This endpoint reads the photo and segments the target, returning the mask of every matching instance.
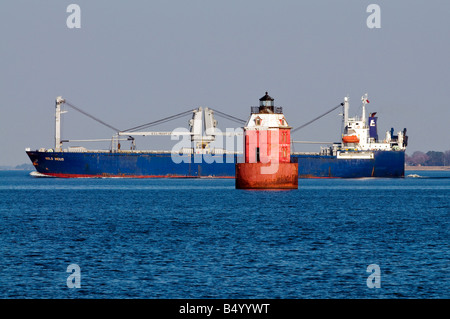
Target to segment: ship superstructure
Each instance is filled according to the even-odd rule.
[[[344,98],[344,130],[342,140],[344,148],[355,148],[362,151],[375,150],[381,150],[385,151],[394,150],[405,150],[407,145],[406,128],[394,135],[393,129],[387,131],[384,140],[379,140],[377,129],[377,121],[376,112],[371,114],[367,119],[366,114],[366,105],[369,101],[366,93],[361,99],[362,103],[362,112],[361,117],[348,118],[349,106],[348,96]]]

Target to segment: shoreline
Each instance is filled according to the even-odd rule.
[[[405,165],[405,170],[408,171],[446,171],[450,170],[450,166],[409,166]]]

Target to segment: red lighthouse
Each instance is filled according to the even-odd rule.
[[[267,94],[261,98],[259,107],[251,107],[251,115],[244,128],[245,148],[244,154],[245,158],[245,163],[240,163],[236,164],[236,188],[243,189],[289,189],[298,188],[298,164],[290,161],[290,128],[282,112],[282,107],[274,107],[274,99]]]

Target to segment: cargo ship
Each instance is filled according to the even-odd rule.
[[[61,97],[57,97],[55,105],[55,148],[31,150],[27,147],[26,152],[39,175],[65,178],[88,177],[168,178],[235,178],[236,164],[244,162],[243,153],[243,125],[248,126],[248,121],[256,118],[259,123],[252,123],[268,130],[267,125],[257,115],[267,103],[271,104],[271,112],[282,115],[282,108],[273,106],[274,99],[266,93],[260,100],[260,106],[250,107],[250,118],[245,121],[216,110],[201,107],[175,115],[174,119],[191,113],[189,128],[178,128],[170,132],[150,131],[143,131],[143,129],[168,121],[170,117],[148,123],[125,130],[119,130],[82,110]],[[377,131],[377,119],[375,112],[366,117],[366,105],[368,101],[367,94],[362,97],[362,116],[349,117],[349,98],[345,97],[343,102],[332,109],[343,108],[343,129],[340,142],[328,144],[317,153],[297,152],[290,150],[291,162],[298,163],[298,178],[350,178],[373,177],[404,177],[405,150],[407,145],[406,128],[395,135],[393,129],[387,131],[384,139],[379,139]],[[102,150],[94,150],[78,146],[63,147],[64,143],[99,141],[103,139],[83,140],[61,140],[61,116],[64,112],[63,105],[79,111],[115,131],[110,140],[110,148]],[[137,150],[135,136],[160,136],[170,136],[172,140],[179,140],[170,150]],[[229,119],[241,122],[242,126],[222,132],[217,126],[216,113]],[[258,148],[253,160],[260,161],[262,151]],[[126,149],[120,144],[124,142],[131,145]],[[289,143],[305,143],[291,139]]]

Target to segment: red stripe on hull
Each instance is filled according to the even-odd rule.
[[[340,178],[342,177],[326,176],[320,176],[304,175],[300,175],[302,176],[298,176],[298,178],[309,179],[335,179]]]
[[[53,173],[41,173],[41,174],[53,177],[66,178],[203,178],[208,179],[208,178],[212,179],[221,178],[234,178],[234,176],[195,176],[173,175],[169,175],[171,176],[165,175],[116,175],[110,174],[100,175],[78,174]]]

